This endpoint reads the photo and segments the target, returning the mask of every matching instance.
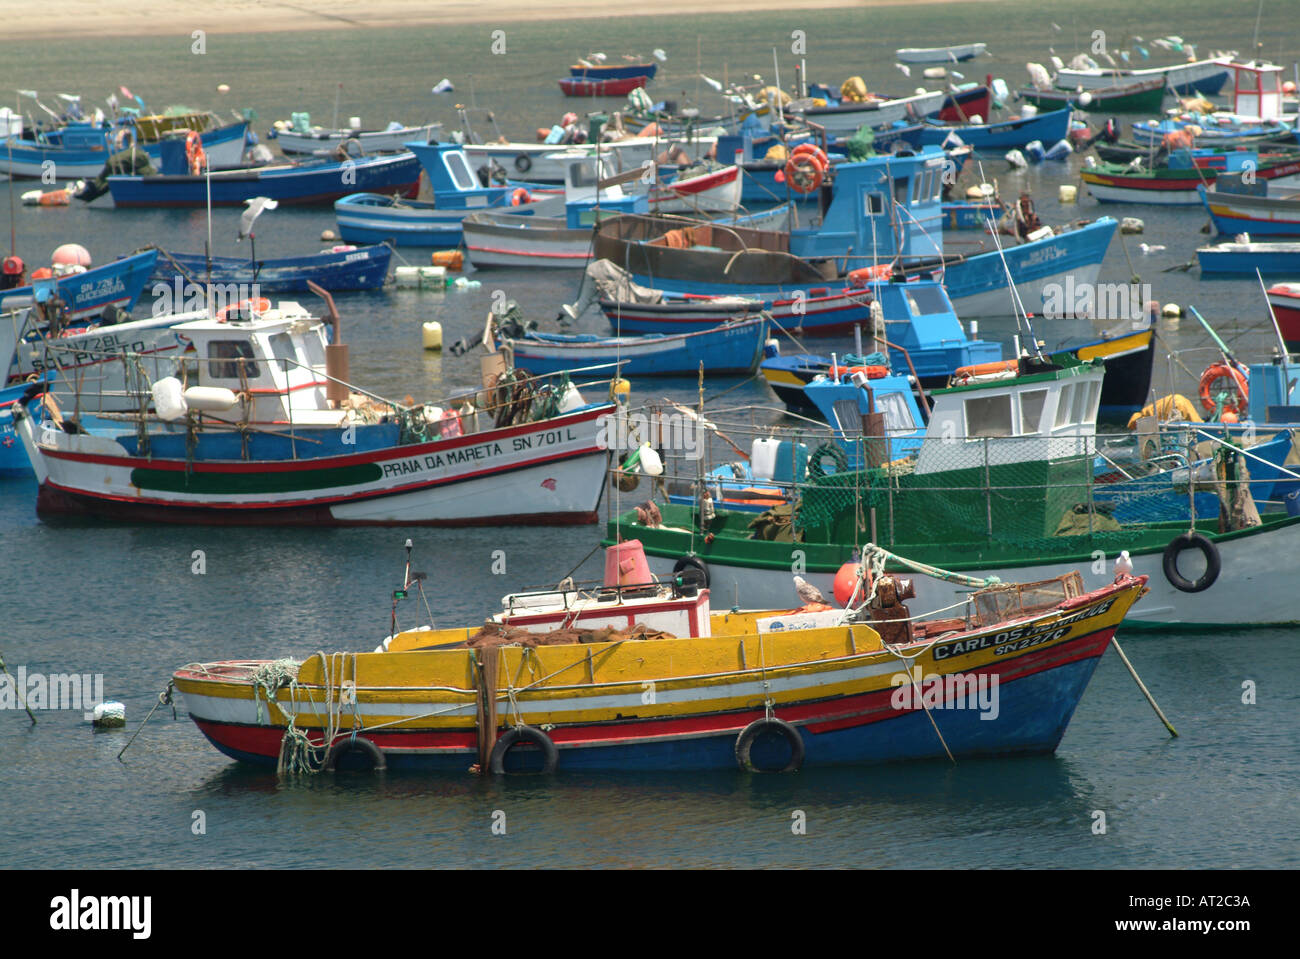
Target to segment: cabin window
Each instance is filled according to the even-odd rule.
[[[279,361],[279,367],[282,372],[289,372],[298,359],[292,338],[288,333],[278,333],[270,336],[269,341],[272,357]]]
[[[323,367],[325,360],[324,344],[321,337],[314,331],[302,336],[303,352],[306,364],[313,367]]]
[[[1080,395],[1087,395],[1083,403],[1082,410],[1078,417],[1079,423],[1095,423],[1100,390],[1101,386],[1100,382],[1094,381],[1085,387],[1081,385],[1078,390]]]
[[[468,167],[463,154],[456,152],[444,153],[444,162],[457,188],[461,190],[475,189],[478,185]]]
[[[876,409],[885,414],[886,429],[890,432],[913,432],[916,428],[916,424],[905,398],[901,393],[897,392],[884,393],[876,391],[874,395]]]
[[[1012,421],[1012,399],[1010,393],[986,397],[976,397],[965,400],[966,434],[968,438],[991,436],[1009,436],[1013,434]]]
[[[914,314],[921,316],[948,313],[951,308],[947,297],[942,288],[938,286],[918,286],[908,290],[908,300]]]
[[[586,163],[573,163],[568,166],[571,185],[577,188],[595,187],[598,181],[594,171],[590,169]]]
[[[921,201],[924,184],[924,172],[919,172],[912,177],[911,203],[915,203]]]
[[[209,343],[208,351],[209,367],[209,376],[215,379],[239,379],[241,364],[237,361],[244,360],[242,367],[249,379],[259,376],[258,364],[253,360],[254,354],[251,343],[246,340],[217,340]]]
[[[1071,408],[1075,392],[1075,384],[1070,384],[1062,388],[1058,396],[1057,406],[1054,421],[1054,429],[1059,429],[1069,424]]]
[[[1047,389],[1021,391],[1020,395],[1021,433],[1027,435],[1040,433],[1042,415],[1047,394]]]
[[[885,199],[883,195],[879,193],[872,192],[864,195],[864,210],[866,215],[870,216],[874,216],[882,214],[885,208]]]
[[[908,178],[899,178],[894,180],[894,198],[895,202],[901,205],[906,205],[908,200],[910,183]]]
[[[842,399],[834,401],[832,406],[840,431],[847,436],[862,434],[862,425],[860,409],[857,400]]]
[[[1089,399],[1090,395],[1089,384],[1076,384],[1072,417],[1072,423],[1083,424],[1089,420]]]

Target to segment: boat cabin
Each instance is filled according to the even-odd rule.
[[[281,301],[277,307],[252,317],[234,310],[216,319],[206,318],[177,325],[174,332],[192,345],[199,386],[228,390],[235,394],[246,393],[253,398],[246,420],[263,428],[314,427],[338,427],[346,421],[349,411],[331,408],[327,400],[325,370],[327,337],[327,324],[313,317],[296,302]],[[225,410],[204,408],[206,417],[235,424],[245,418],[242,401]]]
[[[1064,367],[1031,356],[1003,364],[989,364],[1003,369],[958,371],[954,386],[933,392],[934,405],[915,469],[918,474],[1035,461],[1048,461],[1091,453],[1094,443],[1104,367],[1103,361],[1095,360]],[[1023,442],[1005,442],[1001,439],[1019,439]]]
[[[1247,63],[1231,63],[1227,65],[1232,74],[1232,113],[1244,119],[1256,119],[1262,121],[1277,121],[1283,119],[1282,67],[1251,61]]]
[[[623,178],[617,176],[609,156],[596,154],[588,151],[563,151],[547,155],[546,159],[562,162],[565,170],[564,192],[567,227],[571,229],[588,228],[605,217],[628,213],[646,213],[649,209],[648,194],[635,195],[625,192],[622,187]]]
[[[477,177],[462,146],[455,143],[430,143],[410,142],[403,145],[416,155],[429,180],[433,192],[436,207],[446,209],[486,208],[508,204],[513,188],[506,186],[483,186]]]

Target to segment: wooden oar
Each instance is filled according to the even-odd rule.
[[[1173,738],[1177,738],[1179,734],[1166,717],[1143,682],[1118,642],[1117,638],[1112,637],[1112,645],[1132,677],[1160,720]]]

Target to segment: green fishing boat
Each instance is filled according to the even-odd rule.
[[[1162,522],[1120,522],[1098,488],[1096,420],[1103,370],[1101,360],[1064,366],[1024,357],[1013,368],[968,375],[966,384],[934,391],[934,408],[917,454],[862,470],[822,471],[790,486],[789,503],[761,515],[719,508],[705,495],[690,505],[666,504],[659,514],[645,509],[620,514],[609,523],[605,544],[640,539],[655,575],[670,575],[695,566],[708,581],[716,602],[748,607],[770,605],[789,594],[794,573],[828,596],[865,544],[874,543],[896,554],[886,568],[892,573],[925,572],[915,583],[918,604],[930,610],[963,603],[972,578],[1022,582],[1046,580],[1080,568],[1089,590],[1114,580],[1116,560],[1149,578],[1149,592],[1126,623],[1153,628],[1222,628],[1300,622],[1300,605],[1291,594],[1300,551],[1300,517],[1256,512],[1240,472],[1248,456],[1219,442],[1226,523],[1216,515]],[[932,566],[965,575],[957,579],[933,576]],[[1170,500],[1170,488],[1151,487],[1148,494]],[[1208,431],[1188,429],[1196,441],[1207,442]]]
[[[1158,114],[1161,110],[1167,87],[1162,77],[1134,83],[1088,90],[1039,89],[1031,87],[1019,90],[1019,98],[1045,111],[1062,109],[1068,106],[1079,110],[1118,113]]]

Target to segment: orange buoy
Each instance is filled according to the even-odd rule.
[[[532,198],[528,190],[522,187],[517,187],[511,195],[511,205],[514,206],[530,203]]]
[[[206,161],[206,155],[204,151],[200,134],[196,131],[190,130],[186,137],[186,156],[191,175],[201,175]]]
[[[863,598],[870,589],[870,573],[862,564],[850,561],[843,564],[837,572],[833,582],[833,594],[836,601],[841,607],[846,607],[853,598],[853,594],[859,583],[859,579],[863,580],[864,586],[858,598]]]
[[[831,366],[828,372],[829,378],[837,380],[845,374],[851,375],[858,372],[862,372],[870,379],[878,379],[889,375],[889,367],[876,365],[866,366],[859,365],[851,367]]]
[[[221,309],[216,316],[217,322],[227,322],[229,314],[241,312],[246,308],[254,315],[264,313],[271,309],[271,301],[263,296],[255,299],[247,299]]]
[[[954,383],[961,384],[970,382],[978,377],[1017,371],[1020,363],[1016,360],[1008,360],[979,364],[959,368],[955,370],[952,379]]]
[[[862,288],[875,281],[887,281],[892,274],[892,264],[877,264],[872,266],[856,269],[848,273],[847,277],[851,286]]]
[[[818,155],[810,152],[800,154],[792,154],[784,166],[784,173],[789,182],[790,188],[796,192],[804,194],[816,192],[822,184],[826,167]]]
[[[463,251],[459,249],[441,250],[433,252],[430,263],[435,266],[442,266],[450,271],[459,271],[463,269]]]

